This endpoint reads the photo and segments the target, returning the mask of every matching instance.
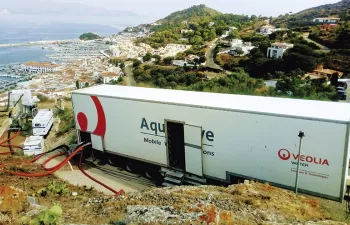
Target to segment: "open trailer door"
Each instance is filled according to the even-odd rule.
[[[184,134],[185,156],[186,172],[199,176],[203,176],[203,170],[202,149],[202,127],[185,124],[184,127]]]

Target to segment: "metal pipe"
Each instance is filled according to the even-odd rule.
[[[300,137],[299,146],[298,158],[297,167],[296,175],[295,186],[295,194],[297,194],[298,187],[299,171],[300,157],[301,153],[302,139],[305,135],[304,132],[300,131],[298,135],[299,139]]]

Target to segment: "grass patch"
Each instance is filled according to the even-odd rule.
[[[60,112],[59,113],[58,115],[61,121],[60,126],[59,124],[59,129],[56,135],[57,136],[61,136],[73,129],[74,129],[75,126],[74,121],[74,114],[72,110],[67,108],[66,109]]]

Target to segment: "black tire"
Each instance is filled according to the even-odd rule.
[[[131,173],[136,173],[136,166],[134,162],[130,160],[130,161],[127,162],[125,166],[126,170]]]
[[[144,176],[147,178],[151,180],[155,180],[159,179],[160,176],[161,178],[161,173],[156,168],[152,168],[152,167],[150,168],[145,170],[144,172]]]
[[[122,158],[112,154],[106,153],[107,155],[107,160],[108,164],[112,165],[111,166],[123,168],[124,167],[124,163],[122,163],[126,161],[124,160],[122,160]]]

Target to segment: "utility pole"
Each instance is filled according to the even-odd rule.
[[[297,194],[298,186],[299,170],[300,159],[301,151],[302,142],[302,138],[306,136],[305,135],[304,132],[300,131],[298,135],[299,139],[300,137],[299,148],[298,156],[297,169],[296,173],[295,188],[295,194]]]

